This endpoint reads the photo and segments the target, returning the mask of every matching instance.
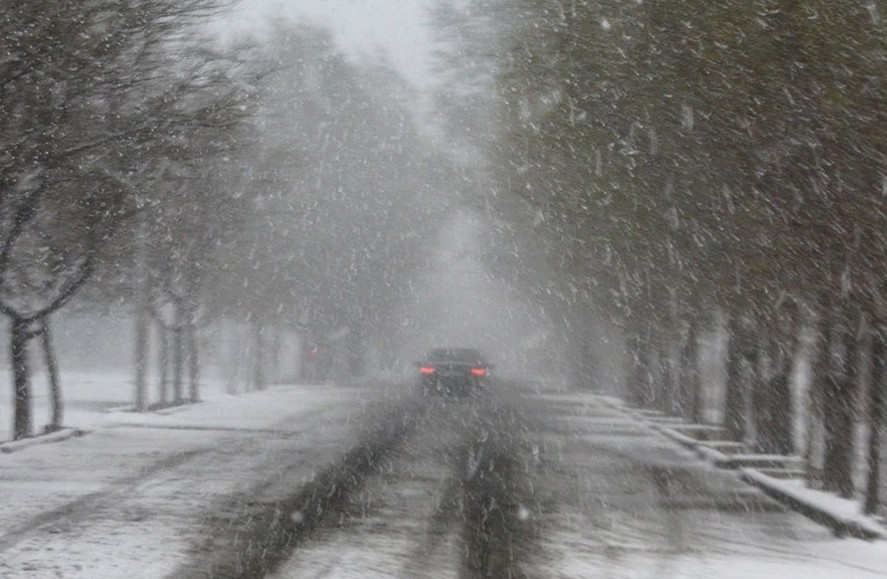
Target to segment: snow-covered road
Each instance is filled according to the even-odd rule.
[[[826,530],[782,508],[729,473],[713,470],[669,441],[589,395],[526,395],[484,402],[460,402],[432,407],[412,438],[375,473],[324,528],[301,543],[291,559],[273,575],[278,578],[327,577],[602,577],[875,577],[887,575],[887,551],[884,544],[834,539]]]
[[[590,395],[525,393],[483,400],[444,402],[433,399],[420,409],[415,425],[374,466],[361,472],[320,521],[301,535],[271,576],[281,579],[309,577],[735,577],[793,575],[816,577],[874,577],[887,575],[885,544],[833,539],[828,531],[774,503],[730,474],[712,469],[671,442]]]
[[[521,391],[518,384],[499,383],[499,393],[480,400],[415,399],[394,388],[286,388],[210,402],[173,413],[145,418],[117,412],[89,436],[0,456],[0,485],[8,498],[0,511],[0,577],[146,578],[257,577],[636,577],[882,577],[887,575],[886,543],[836,539],[825,529],[779,507],[729,473],[713,470],[668,440],[590,394]]]

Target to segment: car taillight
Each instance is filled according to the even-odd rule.
[[[420,367],[419,370],[421,374],[426,375],[430,375],[435,373],[435,369],[432,367]]]
[[[486,373],[486,369],[482,368],[472,368],[470,371],[471,374],[475,376],[485,376],[487,372]]]

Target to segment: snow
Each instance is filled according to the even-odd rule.
[[[269,422],[286,416],[293,410],[289,404],[269,405],[269,400],[277,396],[287,399],[287,390],[296,389],[303,393],[323,390],[326,386],[315,385],[291,386],[278,386],[263,396],[242,397],[225,393],[225,386],[222,380],[205,380],[201,387],[201,399],[209,404],[179,406],[153,413],[139,414],[126,411],[131,408],[134,393],[130,374],[122,372],[63,372],[62,379],[64,406],[64,425],[83,430],[93,430],[100,427],[120,426],[147,427],[198,427],[226,429],[250,429],[265,428]],[[39,432],[50,417],[50,403],[48,395],[41,387],[44,377],[38,373],[34,378],[34,433]],[[10,440],[12,432],[12,396],[0,398],[0,440]],[[301,403],[310,405],[323,403],[326,399],[322,396],[302,398]],[[0,386],[11,392],[7,377],[0,375]]]
[[[35,445],[61,441],[66,440],[74,436],[79,436],[83,434],[82,430],[71,428],[65,428],[46,435],[8,442],[4,443],[0,443],[0,452],[8,453],[15,452],[28,448]]]
[[[782,480],[770,477],[753,469],[743,469],[743,475],[759,484],[779,491],[803,504],[811,507],[817,511],[829,514],[832,518],[857,527],[878,536],[887,539],[887,531],[875,518],[862,514],[860,501],[852,499],[847,499],[819,490],[807,488],[803,480],[797,479]]]
[[[588,394],[568,394],[539,396],[584,417],[581,421],[571,415],[566,421],[574,431],[573,435],[547,445],[563,462],[586,469],[587,474],[573,480],[580,485],[575,492],[562,492],[560,497],[576,496],[575,505],[563,504],[558,515],[547,517],[547,530],[540,547],[545,556],[537,574],[543,577],[624,578],[647,577],[680,578],[817,577],[887,577],[887,542],[834,538],[831,531],[794,513],[726,511],[711,510],[709,506],[726,496],[754,497],[759,491],[739,481],[734,472],[715,469],[682,446],[662,436],[662,429],[647,428],[639,416],[636,435],[628,435],[619,417],[629,411],[619,401]],[[639,501],[643,495],[643,480],[630,477],[621,459],[675,469],[691,469],[697,481],[713,487],[697,496],[690,494],[674,497],[675,511],[646,510]],[[845,516],[860,518],[858,503],[821,496],[822,506],[841,504]],[[776,484],[787,486],[808,495],[825,495],[802,488],[801,483],[771,479]],[[609,468],[622,475],[618,481],[603,476]],[[601,496],[607,504],[597,505],[587,497]],[[591,505],[590,514],[582,512]]]
[[[887,551],[878,546],[856,541],[852,543],[827,543],[818,545],[806,553],[788,552],[775,549],[771,551],[757,550],[718,555],[680,554],[645,552],[644,545],[609,545],[606,553],[593,562],[581,555],[588,552],[584,545],[565,543],[571,547],[563,552],[564,558],[550,569],[550,577],[566,578],[570,577],[625,579],[643,577],[655,577],[665,579],[747,579],[751,577],[803,577],[807,579],[845,579],[887,577]]]
[[[722,449],[735,448],[736,443],[720,441],[699,440],[684,433],[717,431],[721,428],[698,424],[680,424],[664,425],[655,423],[656,417],[634,413],[640,420],[645,421],[666,436],[686,447],[694,450],[699,457],[714,466],[722,468],[739,469],[745,479],[770,492],[794,501],[803,507],[841,524],[855,535],[887,538],[887,530],[875,518],[862,515],[860,501],[842,498],[826,492],[806,488],[803,479],[775,478],[757,470],[757,467],[769,466],[785,470],[802,470],[804,462],[803,457],[772,454],[724,453]],[[619,408],[628,413],[633,412],[609,398],[606,402],[609,406]],[[866,457],[860,456],[860,462]]]
[[[458,439],[458,407],[441,407],[435,414],[434,420],[407,442],[402,452],[392,460],[381,476],[371,478],[351,508],[353,512],[362,511],[359,517],[347,517],[335,526],[335,532],[319,533],[301,545],[296,555],[271,576],[276,579],[311,577],[359,578],[408,577],[458,577],[461,556],[457,526],[444,513],[451,507],[446,499],[451,481],[451,467],[447,458]]]
[[[11,578],[156,578],[173,575],[206,533],[205,518],[216,515],[220,500],[248,493],[286,458],[304,470],[304,480],[348,448],[368,406],[387,392],[375,386],[282,386],[234,397],[207,388],[205,403],[140,415],[120,408],[114,374],[84,377],[76,387],[70,377],[72,401],[93,401],[88,434],[49,444],[34,445],[0,457],[0,575]],[[825,529],[793,513],[750,513],[712,510],[705,501],[752,490],[731,475],[702,463],[690,452],[590,394],[543,394],[534,397],[556,412],[563,427],[546,434],[545,451],[571,469],[550,473],[564,490],[552,496],[562,507],[541,516],[548,530],[538,546],[542,554],[540,577],[701,577],[724,578],[785,576],[866,578],[887,576],[887,542],[835,538]],[[439,508],[449,473],[445,450],[453,445],[453,430],[441,428],[420,433],[382,476],[371,480],[366,492],[377,508],[334,536],[316,535],[274,576],[297,577],[310,570],[318,576],[457,576],[461,550],[457,526],[447,527],[429,552],[421,539],[429,517]],[[697,483],[710,486],[710,496],[674,496],[679,511],[668,511],[650,493],[650,479],[634,463],[690,472]],[[773,481],[858,519],[857,506],[805,489],[794,482]],[[528,521],[538,515],[520,504],[519,519]]]
[[[706,445],[700,445],[696,444],[694,447],[699,456],[710,463],[717,466],[728,464],[730,460],[729,456],[717,449]]]
[[[201,524],[222,498],[247,490],[269,476],[268,467],[283,462],[274,458],[298,456],[304,463],[305,478],[343,451],[353,432],[352,414],[363,412],[378,393],[378,389],[331,386],[281,386],[237,397],[224,395],[208,387],[205,402],[160,413],[139,414],[119,409],[121,401],[119,375],[82,375],[76,380],[66,376],[73,409],[66,423],[87,426],[91,433],[60,442],[34,445],[10,454],[0,454],[0,554],[0,577],[28,577],[105,578],[162,577],[174,572],[201,537]],[[75,404],[90,399],[94,404]]]

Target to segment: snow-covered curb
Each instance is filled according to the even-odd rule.
[[[697,455],[704,460],[718,468],[730,469],[734,469],[735,467],[732,462],[731,457],[716,449],[708,446],[698,445],[696,448]]]
[[[650,423],[652,427],[661,432],[667,437],[692,450],[697,450],[701,444],[699,440],[679,432],[665,425],[654,423]]]
[[[679,426],[669,423],[664,424],[637,414],[628,412],[636,418],[662,434],[692,451],[701,459],[718,468],[737,470],[744,467],[757,468],[782,468],[797,467],[801,457],[791,456],[755,454],[742,453],[738,454],[728,454],[718,450],[717,446],[722,445],[721,441],[699,440],[680,431],[683,430],[707,430],[707,428],[694,428],[694,425],[683,425]]]
[[[850,536],[863,539],[887,539],[887,529],[875,519],[859,513],[859,502],[838,497],[833,494],[806,488],[802,480],[775,478],[758,469],[772,469],[788,471],[802,467],[803,460],[796,456],[741,454],[729,454],[717,449],[718,442],[700,440],[679,431],[694,427],[670,419],[654,411],[642,411],[630,407],[621,401],[608,396],[603,402],[655,430],[693,452],[701,459],[717,468],[740,471],[740,478],[786,506],[831,529],[838,537]]]
[[[64,428],[57,431],[44,435],[35,436],[8,442],[0,443],[0,452],[5,453],[12,453],[37,445],[58,442],[70,439],[70,438],[86,434],[86,431],[74,428]]]
[[[840,498],[825,492],[803,487],[801,481],[776,479],[754,469],[747,468],[740,471],[742,479],[756,486],[768,495],[817,522],[831,528],[837,536],[851,536],[864,539],[887,539],[887,530],[874,519],[860,513],[858,501]]]

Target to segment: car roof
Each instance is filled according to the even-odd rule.
[[[430,351],[427,357],[428,361],[454,361],[476,363],[485,363],[485,356],[479,350],[468,348],[438,348]]]

